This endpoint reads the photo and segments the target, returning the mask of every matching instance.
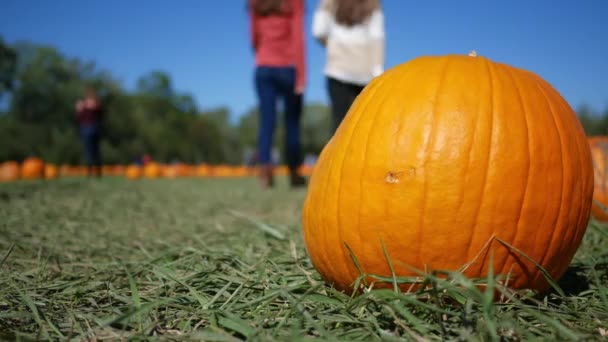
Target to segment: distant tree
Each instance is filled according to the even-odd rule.
[[[5,44],[0,36],[0,101],[5,94],[13,89],[14,81],[17,65],[17,54],[15,50]]]
[[[0,116],[0,161],[11,159],[21,160],[34,154],[54,163],[80,163],[82,154],[77,126],[74,119],[74,103],[81,97],[86,86],[93,86],[101,98],[105,111],[101,149],[106,163],[130,163],[147,153],[159,162],[170,162],[176,160],[191,163],[226,163],[235,164],[245,162],[245,152],[256,150],[257,141],[258,113],[255,107],[240,117],[236,125],[231,119],[231,113],[225,107],[201,110],[191,94],[176,91],[169,74],[162,71],[152,71],[138,78],[135,91],[127,92],[110,72],[98,68],[94,62],[69,57],[52,47],[20,42],[9,46],[0,41],[0,94],[11,91],[8,114]],[[319,154],[329,139],[330,129],[329,110],[324,104],[310,104],[304,107],[301,130],[303,153]],[[277,149],[283,150],[284,140],[283,115],[279,114],[274,142]]]

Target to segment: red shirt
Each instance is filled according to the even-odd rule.
[[[91,125],[95,125],[99,124],[102,118],[103,114],[103,108],[99,104],[94,107],[84,107],[76,111],[76,117],[79,124],[84,126]]]
[[[279,67],[294,66],[296,70],[296,87],[303,89],[305,85],[305,75],[304,12],[304,0],[283,0],[288,3],[286,13],[279,15],[260,16],[254,13],[250,9],[251,40],[256,53],[256,66],[268,66]],[[251,5],[256,0],[249,0]]]

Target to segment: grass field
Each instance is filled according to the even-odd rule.
[[[447,280],[432,279],[433,288],[414,294],[401,294],[388,290],[372,291],[353,298],[337,292],[323,283],[307,259],[301,233],[300,214],[305,191],[288,191],[285,181],[274,191],[259,192],[255,180],[163,180],[131,182],[110,178],[101,180],[63,179],[53,182],[20,182],[0,185],[0,340],[63,339],[115,340],[130,338],[176,340],[299,340],[313,338],[328,340],[530,340],[608,340],[608,227],[592,222],[570,270],[555,290],[543,297],[527,292],[505,292],[503,303],[493,304],[491,293],[478,290],[473,281],[454,276]],[[497,286],[491,277],[480,281]]]

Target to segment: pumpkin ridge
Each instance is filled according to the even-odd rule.
[[[546,257],[553,242],[558,229],[564,206],[564,189],[566,188],[565,183],[564,169],[566,168],[565,162],[563,156],[563,139],[560,127],[557,121],[554,108],[546,92],[542,83],[538,78],[535,78],[536,83],[544,97],[558,134],[560,141],[560,160],[562,166],[560,170],[561,179],[560,196],[560,207],[553,223],[551,226],[553,230],[551,237],[541,258],[539,264],[544,264]],[[537,283],[540,279],[538,278],[542,275],[538,272],[532,280],[533,283]]]
[[[345,259],[343,263],[335,263],[336,260],[331,260],[328,257],[328,264],[331,269],[333,274],[337,274],[333,265],[343,264],[348,274],[351,275],[350,264],[352,262],[351,257],[345,250],[345,246],[341,246],[346,242],[342,240],[342,225],[340,221],[340,201],[341,193],[340,189],[341,183],[341,178],[339,178],[336,188],[338,191],[336,210],[337,233],[337,237],[340,243],[339,246],[341,253]],[[382,79],[380,82],[369,89],[370,93],[373,89],[373,94],[363,100],[367,101],[364,104],[358,104],[356,109],[359,114],[353,126],[353,128],[349,138],[349,142],[345,146],[344,152],[345,152],[354,134],[354,129],[355,127],[363,116],[363,112],[360,112],[358,107],[361,105],[365,109],[374,98],[374,96],[378,91],[380,85],[384,83]],[[331,173],[336,165],[334,164],[335,158],[331,158],[326,177],[331,178]],[[327,208],[326,204],[328,196],[325,195],[323,208]],[[341,125],[340,133],[345,130],[346,126]],[[327,193],[327,189],[330,185],[328,182],[323,192]],[[342,160],[342,165],[347,153],[343,153],[344,156]],[[325,241],[327,241],[327,234],[325,234]],[[323,231],[327,231],[327,229],[322,229]],[[336,149],[338,146],[334,146]]]
[[[313,234],[310,229],[306,229],[307,226],[317,227],[318,218],[313,215],[311,217],[311,202],[313,197],[318,197],[320,191],[315,191],[318,177],[322,176],[323,174],[313,172],[309,184],[310,190],[306,197],[304,204],[304,208],[302,220],[303,221],[304,235],[306,250],[311,262],[315,268],[320,269],[322,263],[319,260],[319,253],[315,253],[313,246],[316,246],[320,244],[320,240],[319,236],[324,232],[314,232],[318,234]],[[315,169],[320,169],[320,165],[324,165],[326,157],[331,146],[331,139],[326,146],[327,150],[322,151],[316,164]],[[314,221],[311,223],[308,221]]]
[[[569,230],[569,225],[563,223],[561,219],[562,211],[565,212],[565,219],[568,224],[572,220],[568,210],[563,211],[564,205],[564,201],[562,201],[560,206],[558,223],[551,232],[551,237],[549,240],[549,246],[552,246],[556,238],[561,238],[566,240],[566,236],[561,236],[564,234],[564,230]],[[543,255],[539,264],[544,265],[547,261],[547,259],[551,253],[553,260],[549,260],[551,264],[555,263],[555,259],[561,259],[559,255],[561,251],[555,251],[553,254],[549,248]],[[537,271],[535,277],[533,278],[532,283],[544,282],[541,273]],[[583,164],[580,158],[580,147],[578,141],[576,141],[576,152],[580,166]],[[571,189],[570,197],[573,197],[576,190],[574,184],[570,184],[569,188]],[[556,110],[553,105],[553,101],[549,101],[550,109],[552,113]],[[568,166],[574,174],[578,169],[568,164]],[[566,126],[569,124],[563,122],[561,117],[558,117],[562,126]],[[577,213],[577,224],[580,224],[580,213]],[[580,191],[579,200],[582,199],[583,191]],[[555,278],[556,276],[555,272],[550,276]],[[542,85],[544,91],[544,84],[538,82]],[[563,186],[564,190],[568,187],[567,186]],[[558,273],[563,273],[561,269]],[[563,181],[567,178],[563,177]]]
[[[464,151],[467,151],[466,156],[467,159],[463,173],[465,178],[465,182],[471,166],[472,156],[471,158],[473,148],[478,137],[478,127],[483,117],[480,113],[481,104],[478,96],[478,101],[475,110],[476,116],[473,128],[471,135],[471,141],[470,145],[465,148]],[[466,186],[463,186],[459,198],[459,204],[456,213],[460,213],[465,202],[465,192],[467,191]],[[473,232],[469,236],[469,240],[468,244],[470,249],[470,244],[472,239]],[[464,255],[466,260],[468,259],[468,255]],[[477,68],[476,70],[477,74],[479,71]],[[470,223],[475,224],[475,221]],[[484,190],[482,187],[482,193]]]
[[[345,162],[352,144],[355,133],[362,120],[361,120],[365,115],[366,110],[371,102],[376,100],[371,96],[364,104],[360,104],[355,100],[350,110],[354,113],[358,113],[356,120],[352,126],[352,129],[348,141],[345,145],[343,156],[340,166],[338,185],[337,207],[338,235],[340,242],[341,249],[345,259],[345,266],[348,273],[352,279],[356,279],[359,275],[352,277],[350,262],[351,258],[349,254],[342,245],[347,243],[343,238],[343,226],[340,217],[341,217],[340,213],[343,189],[342,188],[342,182]],[[363,270],[367,268],[359,262]],[[360,224],[358,223],[357,228],[360,232]],[[386,91],[382,100],[386,99]],[[378,117],[375,114],[373,121]],[[356,234],[359,238],[361,240],[360,234]],[[374,89],[378,90],[379,85]],[[364,193],[361,189],[360,193]],[[369,133],[367,138],[369,139]]]
[[[574,169],[577,175],[581,175],[581,171],[580,167],[584,164],[582,157],[584,149],[581,149],[581,141],[575,137],[576,155],[578,158],[578,165]],[[578,230],[572,229],[570,225],[566,227],[562,228],[563,235],[562,238],[567,241],[578,240],[579,238],[576,234]],[[584,203],[585,190],[585,184],[581,182],[577,188],[576,182],[573,182],[572,186],[578,189],[578,200],[580,203]],[[584,206],[580,206],[578,211],[576,214],[576,223],[579,227],[585,218],[582,214],[584,211]],[[567,270],[569,265],[557,265],[555,274],[550,275],[553,277],[560,276]],[[564,253],[570,254],[565,245],[555,253],[555,260],[562,260]],[[583,234],[586,229],[586,224],[584,229],[582,229]],[[565,109],[566,109],[560,102],[560,106]]]
[[[542,112],[549,113],[550,118],[558,138],[558,143],[554,145],[558,146],[559,152],[557,155],[559,157],[560,175],[559,181],[560,185],[560,195],[559,199],[560,207],[558,210],[560,210],[564,207],[561,205],[563,197],[563,186],[564,174],[563,169],[565,166],[563,156],[563,140],[561,132],[555,118],[555,114],[549,104],[548,98],[542,90],[533,74],[529,73],[524,74],[530,82],[538,89],[539,89],[542,96],[541,99],[544,99],[544,107]],[[544,222],[547,216],[549,202],[545,201],[541,217],[540,218],[540,222]],[[532,245],[534,246],[538,246],[538,231],[535,229],[533,237],[534,239]],[[556,221],[559,216],[559,212],[558,215],[548,227],[556,229]],[[536,270],[537,274],[540,270]]]
[[[481,181],[483,185],[479,198],[476,210],[474,224],[470,234],[469,240],[467,245],[466,260],[471,260],[471,253],[472,243],[479,224],[479,216],[481,212],[481,208],[485,194],[487,190],[487,181],[490,165],[490,161],[492,157],[492,151],[493,147],[492,140],[493,140],[495,120],[494,121],[495,103],[495,97],[494,90],[495,92],[493,66],[488,59],[484,59],[484,61],[488,71],[489,85],[489,89],[488,93],[490,97],[489,103],[490,113],[489,118],[490,122],[489,126],[488,145],[489,146],[487,156],[485,163],[485,170],[483,179]],[[488,250],[492,247],[491,246],[488,246]],[[476,251],[477,254],[482,251]],[[481,268],[483,265],[483,261],[482,263]]]
[[[396,156],[399,149],[399,137],[404,125],[405,120],[401,117],[406,110],[404,106],[402,106],[400,111],[396,115],[398,122],[397,130],[395,134],[396,140],[392,145],[391,155]],[[406,69],[399,79],[399,81],[395,85],[400,83],[411,73],[411,69]],[[367,171],[368,165],[364,165],[364,170],[363,174],[365,174],[365,169]],[[393,270],[397,273],[395,265],[393,265]],[[379,242],[383,245],[380,234],[379,235],[380,237]],[[378,116],[374,117],[374,122],[377,120]],[[412,265],[406,265],[406,267],[412,268]],[[392,165],[389,169],[393,169]],[[400,274],[396,274],[396,276],[400,276]],[[395,261],[400,262],[400,259]],[[385,203],[387,200],[385,197]],[[387,255],[388,253],[388,247],[387,249]]]
[[[578,227],[584,223],[584,228],[579,230],[569,229],[570,233],[570,240],[578,241],[582,240],[584,234],[588,223],[589,217],[584,215],[585,211],[585,207],[581,206],[577,215],[578,216],[577,225]],[[584,156],[587,150],[590,156],[590,151],[587,143],[581,139],[576,139],[577,143],[577,155],[579,159],[579,167],[577,167],[577,170],[581,170],[582,165],[585,165]],[[586,203],[585,194],[586,183],[581,182],[580,187],[580,191],[579,200],[582,203]],[[561,271],[561,273],[565,273],[567,269],[568,265]],[[576,120],[574,123],[580,125],[580,121]],[[565,102],[562,102],[562,106],[566,109]],[[573,255],[576,251],[576,250],[572,252]],[[557,255],[564,255],[561,253]]]
[[[365,174],[367,169],[367,164],[365,164],[361,170],[361,174],[359,178],[361,198],[358,202],[359,203],[357,219],[357,235],[359,239],[359,246],[363,255],[366,255],[365,250],[365,245],[363,241],[361,229],[361,214],[362,216],[361,207],[364,202],[365,194],[363,182],[365,178]],[[374,127],[378,119],[379,115],[374,115],[370,125],[369,131],[366,137],[366,140],[364,145],[363,160],[367,160],[367,156],[369,149],[369,143],[371,139],[371,131]],[[384,91],[382,100],[379,100],[380,104],[377,106],[380,108],[385,105],[386,102],[389,97],[388,94],[392,93],[394,88],[401,83],[401,82],[405,77],[402,74],[398,81],[394,82],[389,91]],[[359,262],[363,270],[366,270],[365,259],[359,260]],[[370,102],[366,103],[366,108],[369,103]],[[361,111],[365,111],[362,108]],[[357,126],[359,123],[357,121]],[[375,228],[378,230],[378,227]],[[350,146],[350,140],[349,143]]]
[[[431,153],[431,146],[434,142],[434,136],[437,132],[436,125],[434,124],[437,119],[435,114],[441,89],[444,81],[446,77],[450,60],[449,58],[444,57],[445,61],[438,79],[438,84],[436,88],[431,110],[432,114],[431,128],[425,148],[424,159],[422,163],[425,170],[424,175],[423,195],[420,213],[420,218],[418,228],[418,246],[417,256],[419,260],[418,262],[418,266],[423,266],[423,269],[426,270],[426,265],[420,256],[421,256],[421,251],[423,247],[423,238],[425,230],[425,223],[424,221],[427,203],[428,184],[426,170],[428,161],[429,161]]]
[[[511,68],[507,66],[503,66],[504,71],[508,74],[514,88],[517,94],[518,102],[521,111],[523,115],[526,133],[527,162],[526,181],[517,216],[515,229],[515,233],[513,236],[511,241],[507,241],[512,245],[516,245],[517,239],[520,232],[522,221],[521,219],[523,211],[525,207],[528,190],[530,183],[530,177],[532,165],[532,152],[530,147],[531,143],[530,134],[530,128],[528,120],[528,110],[521,92],[517,78],[513,74]],[[495,272],[502,272],[503,269],[512,253],[511,252],[505,254],[501,263],[500,262],[500,267],[495,267]],[[496,234],[495,227],[493,234]]]
[[[577,229],[569,229],[566,231],[571,233],[568,240],[573,240],[580,244],[587,227],[589,216],[583,215],[586,212],[591,209],[581,205],[577,214],[577,227],[583,226],[583,229],[575,230]],[[575,137],[577,149],[577,156],[579,161],[579,165],[577,165],[576,170],[581,170],[583,165],[585,164],[584,157],[586,155],[590,157],[590,150],[588,145],[579,135]],[[580,121],[576,118],[576,114],[570,109],[568,105],[562,97],[558,95],[558,104],[566,111],[570,111],[573,115],[575,119],[573,124],[576,125],[580,132],[584,133]],[[579,197],[580,203],[588,203],[585,198],[586,186],[587,184],[581,182],[580,186]],[[568,265],[564,266],[559,275],[561,276],[567,269]],[[572,257],[576,251],[575,250],[570,253]],[[562,253],[556,253],[556,255],[561,256],[564,254]],[[589,180],[585,177],[582,177],[583,180]],[[592,186],[590,193],[592,197]],[[562,249],[567,247],[565,244]]]
[[[328,254],[324,249],[320,248],[316,254],[320,254],[318,259],[321,264],[322,269],[330,270],[330,272],[335,272],[334,268]],[[330,185],[328,181],[329,179],[331,168],[333,163],[333,159],[330,159],[324,162],[328,163],[327,170],[324,174],[325,178],[323,190],[323,195],[321,197],[323,204],[322,208],[326,208],[327,198],[327,190]],[[324,245],[328,245],[328,235],[326,227],[326,224],[322,223],[322,229],[316,228],[315,233],[321,235],[318,240],[322,240]],[[328,154],[332,149],[335,149],[335,143],[327,150]],[[322,222],[326,222],[326,220],[322,220]],[[317,227],[316,223],[314,227]],[[316,234],[312,234],[313,236]]]

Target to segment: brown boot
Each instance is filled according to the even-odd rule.
[[[290,186],[293,188],[303,187],[306,186],[306,179],[302,176],[299,174],[297,169],[291,169],[289,174],[290,180]]]
[[[260,181],[263,188],[270,188],[274,186],[273,168],[272,165],[262,165],[260,168]]]

